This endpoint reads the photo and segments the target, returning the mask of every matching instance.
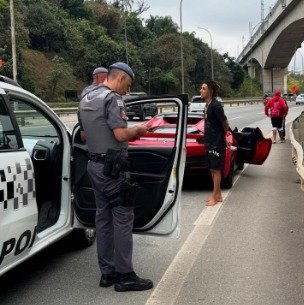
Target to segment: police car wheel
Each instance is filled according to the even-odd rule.
[[[73,245],[78,248],[85,248],[90,246],[94,243],[96,236],[96,231],[94,228],[91,228],[87,229],[76,229],[72,231],[71,237]]]

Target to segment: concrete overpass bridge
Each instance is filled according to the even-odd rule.
[[[263,92],[269,92],[279,88],[283,92],[287,92],[287,82],[288,66],[297,48],[300,48],[304,38],[304,0],[279,0],[275,5],[271,11],[259,26],[254,34],[237,59],[237,60],[248,72],[251,77],[259,79],[263,86]]]

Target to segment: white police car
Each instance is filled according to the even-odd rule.
[[[44,102],[8,78],[0,76],[0,242],[0,275],[56,241],[71,233],[76,235],[75,242],[82,246],[90,246],[95,240],[94,217],[95,211],[94,196],[86,171],[87,156],[86,145],[81,142],[78,127],[72,132]],[[173,147],[129,147],[129,154],[133,162],[131,174],[134,180],[140,184],[135,205],[135,214],[134,231],[143,234],[160,234],[165,235],[178,232],[179,216],[179,205],[185,160],[185,144],[187,105],[187,96],[165,97],[167,103],[174,103],[179,115],[179,122]],[[165,102],[162,98],[151,99],[145,97],[147,103]]]

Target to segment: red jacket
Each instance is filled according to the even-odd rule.
[[[284,117],[287,115],[288,111],[288,107],[285,101],[282,97],[274,95],[266,104],[265,107],[265,113],[266,115],[271,117],[271,112],[274,106],[274,103],[279,102],[280,113],[279,117]]]

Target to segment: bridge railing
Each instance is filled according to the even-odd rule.
[[[303,111],[300,116],[295,119],[291,125],[290,130],[290,136],[292,147],[292,161],[295,166],[298,173],[300,177],[301,187],[301,188],[304,192],[304,163],[303,159],[304,141],[304,111]]]

